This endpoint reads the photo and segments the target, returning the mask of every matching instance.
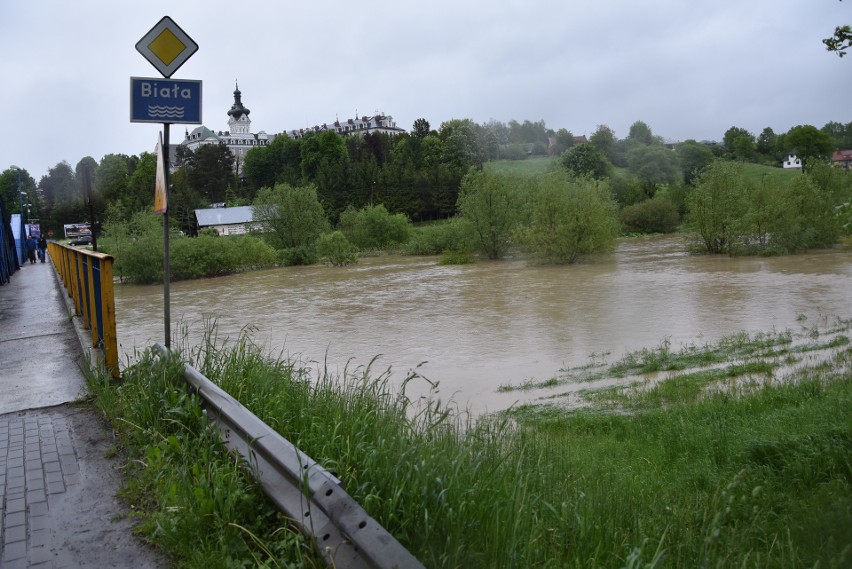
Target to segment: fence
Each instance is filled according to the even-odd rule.
[[[118,351],[116,332],[115,309],[113,277],[113,256],[49,242],[48,249],[52,260],[68,294],[72,298],[76,314],[82,317],[84,327],[91,332],[91,346],[102,350],[105,366],[115,378],[119,376]]]
[[[325,469],[270,427],[231,396],[190,365],[185,364],[183,377],[200,397],[208,414],[216,423],[226,446],[240,453],[269,498],[308,535],[313,536],[330,566],[339,569],[424,569],[423,565],[386,530],[364,511],[360,505],[340,487],[340,482]],[[170,351],[161,344],[154,344],[153,348],[163,357]]]

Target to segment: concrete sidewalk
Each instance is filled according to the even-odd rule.
[[[79,317],[71,319],[65,291],[58,282],[51,263],[28,264],[12,275],[11,282],[0,287],[0,566],[4,569],[102,567],[168,567],[167,559],[132,533],[133,523],[128,516],[130,510],[115,497],[121,480],[118,460],[105,458],[115,444],[103,421],[88,405],[71,403],[85,394],[86,384],[80,367],[86,365],[85,333],[79,330]]]

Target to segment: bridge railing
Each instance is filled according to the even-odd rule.
[[[69,296],[73,301],[76,314],[81,317],[85,328],[91,332],[91,347],[101,349],[105,366],[115,378],[119,376],[118,353],[116,330],[113,270],[114,256],[49,242],[48,247],[49,254]]]

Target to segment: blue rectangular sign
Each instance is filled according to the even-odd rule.
[[[178,80],[159,78],[153,78],[131,77],[131,113],[130,122],[173,123],[201,124],[201,108],[202,82],[198,80]]]

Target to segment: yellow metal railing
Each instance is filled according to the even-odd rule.
[[[74,305],[76,314],[82,317],[84,327],[91,331],[92,347],[102,350],[106,367],[114,378],[119,376],[113,277],[113,256],[49,242],[48,249],[54,265]]]

